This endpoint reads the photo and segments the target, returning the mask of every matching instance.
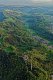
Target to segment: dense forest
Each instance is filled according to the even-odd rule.
[[[53,18],[51,14],[47,14],[46,11],[45,12],[43,7],[43,12],[40,12],[42,11],[41,8],[39,12],[39,7],[37,10],[35,7],[32,11],[30,15],[29,13],[30,13],[29,9],[31,10],[33,8],[29,7],[20,7],[19,9],[19,6],[17,11],[17,7],[11,7],[13,6],[9,7],[10,6],[6,7],[6,6],[4,7],[0,7],[1,12],[0,13],[1,17],[0,15],[0,80],[52,80],[53,72],[53,23],[52,25],[53,21]],[[29,11],[28,13],[27,11],[26,13],[26,8]],[[45,11],[47,9],[46,7]],[[33,10],[35,9],[35,11]],[[46,13],[43,13],[44,12]]]

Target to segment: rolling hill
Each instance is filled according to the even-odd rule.
[[[45,9],[44,7],[42,10],[42,7],[40,10],[35,7],[18,7],[14,6],[16,7],[10,6],[1,6],[0,9],[1,10],[0,14],[2,15],[0,22],[0,79],[3,80],[52,80],[53,70],[53,23],[52,25],[53,21],[53,16],[49,14],[46,14],[48,8]],[[43,9],[43,13],[42,12]]]

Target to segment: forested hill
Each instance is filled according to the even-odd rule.
[[[51,49],[47,46],[49,46],[53,47],[50,45],[53,45],[52,43],[53,41],[53,33],[50,31],[53,29],[49,29],[49,27],[45,28],[47,27],[44,28],[44,24],[42,22],[43,20],[44,22],[44,19],[42,20],[43,16],[41,19],[41,22],[42,24],[40,24],[39,15],[38,17],[38,21],[37,18],[35,18],[35,17],[39,14],[34,15],[36,16],[34,17],[33,16],[29,14],[24,14],[26,13],[16,11],[16,7],[15,10],[6,9],[6,7],[4,11],[2,8],[1,13],[3,14],[0,14],[4,17],[1,17],[0,24],[0,80],[52,80],[53,70],[53,51],[52,47]],[[35,21],[37,20],[38,25],[37,23],[36,27],[34,26],[33,25],[35,25],[36,22],[35,22],[33,21],[32,22],[27,20],[31,19],[30,20],[33,18],[34,21],[34,19],[36,20]],[[46,31],[46,33],[44,36],[43,33],[42,33],[41,34],[39,30],[41,30],[41,33],[43,29],[43,31]],[[43,44],[40,40],[43,40],[45,42],[46,40],[47,44],[46,46],[44,42]],[[33,24],[30,24],[30,22],[33,23]],[[32,26],[34,27],[33,28],[32,30]],[[50,18],[49,16],[48,20]],[[47,19],[46,22],[48,22]],[[43,27],[41,26],[43,24]],[[51,34],[51,39],[50,37]],[[48,28],[48,30],[46,29]],[[49,21],[50,23],[50,20]]]

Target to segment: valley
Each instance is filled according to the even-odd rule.
[[[2,22],[5,18],[4,14],[2,13],[4,12],[0,12],[0,22]]]

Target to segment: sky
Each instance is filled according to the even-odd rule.
[[[9,5],[34,5],[32,4],[36,5],[34,4],[44,3],[42,4],[47,3],[53,3],[53,0],[0,0],[0,4]]]

